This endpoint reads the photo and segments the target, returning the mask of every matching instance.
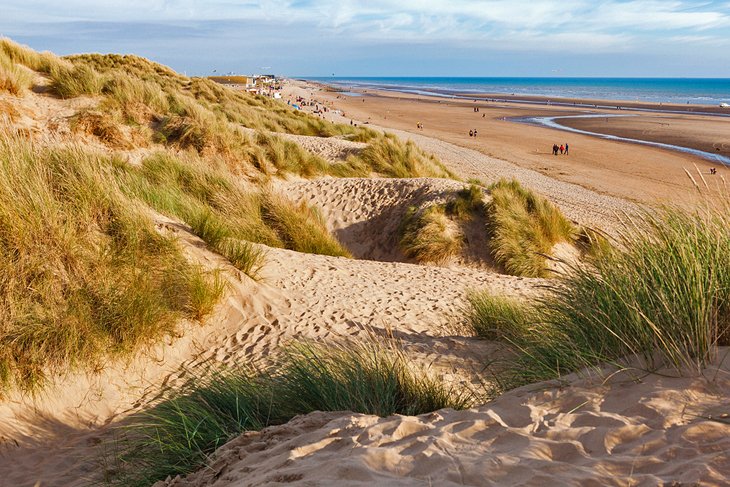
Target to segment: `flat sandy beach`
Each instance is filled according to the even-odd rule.
[[[596,192],[644,203],[693,203],[696,199],[696,191],[685,170],[703,173],[712,187],[722,180],[728,169],[720,165],[686,153],[629,143],[609,140],[511,121],[514,117],[551,117],[602,113],[613,116],[619,111],[567,106],[544,105],[538,100],[533,104],[440,98],[368,89],[355,96],[328,91],[317,85],[295,82],[303,93],[341,111],[347,121],[375,124],[385,128],[402,130],[443,140],[544,174],[552,178],[576,184]],[[636,111],[627,108],[620,111],[621,117],[564,120],[560,123],[584,130],[683,146],[724,155],[730,154],[730,117]],[[552,156],[552,144],[566,144],[570,145],[570,155]],[[680,106],[675,108],[702,110],[709,107],[693,106]],[[710,167],[717,167],[717,175],[710,177]],[[469,137],[469,130],[477,130],[478,137]],[[422,131],[416,128],[418,121],[424,125]],[[593,100],[579,100],[589,105]],[[596,104],[607,103],[597,99]],[[622,106],[635,105],[621,102]]]

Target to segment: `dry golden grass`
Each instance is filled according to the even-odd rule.
[[[41,383],[48,373],[62,372],[74,367],[97,363],[108,354],[131,353],[175,331],[181,317],[201,317],[222,292],[185,261],[174,240],[158,233],[149,218],[116,185],[112,161],[77,148],[57,149],[34,146],[25,140],[4,135],[0,137],[0,322],[0,386],[14,385],[30,389]]]
[[[548,275],[545,263],[545,255],[549,254],[556,243],[563,241],[572,242],[576,232],[573,226],[551,202],[524,188],[516,181],[502,180],[490,187],[492,199],[487,208],[491,251],[496,261],[510,274],[528,277],[544,277]]]
[[[456,255],[461,251],[463,244],[463,236],[457,224],[449,219],[441,205],[434,205],[420,210],[414,207],[410,208],[404,220],[401,232],[400,247],[405,255],[421,263],[441,263]]]
[[[32,86],[33,76],[32,72],[22,65],[15,63],[2,51],[0,51],[0,92],[7,92],[13,95],[19,96]]]
[[[119,125],[109,115],[95,111],[83,111],[76,115],[73,119],[71,124],[72,130],[78,133],[82,133],[95,136],[108,146],[112,148],[121,149],[130,149],[134,147]]]

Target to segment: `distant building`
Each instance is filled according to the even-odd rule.
[[[214,76],[208,77],[208,79],[233,89],[250,92],[258,94],[272,96],[275,98],[281,98],[281,94],[277,91],[281,89],[282,80],[275,75],[271,74],[257,74],[249,76],[240,75],[222,76]]]
[[[248,76],[243,76],[236,75],[232,76],[214,76],[208,77],[208,79],[233,89],[242,90],[248,90],[256,87],[256,81],[254,77]]]

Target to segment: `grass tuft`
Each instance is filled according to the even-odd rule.
[[[572,225],[553,204],[546,199],[524,188],[515,180],[501,180],[490,187],[492,199],[487,208],[491,251],[496,261],[510,274],[528,277],[545,277],[548,273],[545,263],[545,255],[549,254],[555,244],[561,241],[572,242],[575,232]]]
[[[460,252],[463,245],[463,237],[458,225],[449,219],[443,207],[438,205],[433,205],[419,211],[416,207],[410,207],[402,225],[400,247],[405,255],[422,263],[426,262],[441,263]]]
[[[52,68],[50,72],[52,91],[60,97],[65,99],[77,97],[83,95],[97,95],[101,94],[104,84],[103,77],[92,68],[82,65],[70,67],[63,65],[57,65]]]
[[[0,92],[7,92],[15,96],[19,96],[32,86],[33,80],[32,72],[23,66],[14,62],[2,51],[0,51]]]
[[[449,215],[461,220],[470,220],[474,214],[484,208],[484,204],[483,200],[484,196],[481,187],[471,183],[470,186],[464,188],[458,191],[455,198],[449,201],[446,206],[446,211]]]
[[[670,209],[645,216],[640,220],[631,223],[619,246],[599,252],[588,265],[578,266],[552,286],[547,295],[532,305],[502,306],[498,298],[483,296],[472,298],[472,323],[513,323],[506,328],[518,331],[503,335],[515,347],[519,354],[503,374],[505,383],[514,386],[559,377],[567,373],[608,364],[655,369],[668,366],[678,373],[696,373],[716,355],[718,345],[730,344],[730,227],[726,211],[708,210],[692,213]]]
[[[534,323],[539,322],[539,316],[534,308],[513,298],[502,296],[496,296],[483,292],[470,292],[467,297],[470,305],[468,315],[468,322],[472,332],[475,336],[489,340],[496,340],[514,342],[524,337],[529,336],[530,328]]]
[[[463,409],[470,406],[475,398],[471,392],[460,392],[411,367],[409,360],[401,351],[380,342],[359,345],[350,343],[321,345],[302,343],[291,345],[275,364],[261,371],[255,371],[245,367],[225,370],[203,377],[194,377],[186,388],[169,394],[158,406],[133,419],[132,425],[125,430],[119,463],[121,474],[112,483],[128,486],[149,485],[166,477],[188,473],[204,465],[213,451],[241,433],[287,422],[298,415],[316,411],[347,411],[384,416],[395,414],[417,415],[443,408]]]
[[[435,156],[426,154],[411,141],[404,143],[400,141],[394,136],[387,134],[372,141],[361,153],[358,159],[370,170],[382,176],[398,178],[421,177],[449,178],[456,179],[455,175],[446,168]]]

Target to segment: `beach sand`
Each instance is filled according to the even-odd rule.
[[[694,156],[674,151],[609,140],[509,121],[513,117],[558,116],[592,113],[618,114],[616,110],[599,110],[586,108],[445,99],[367,89],[363,96],[348,96],[324,90],[319,86],[295,81],[291,92],[326,102],[327,106],[345,112],[340,121],[353,120],[427,136],[468,148],[540,173],[555,179],[572,183],[600,193],[649,204],[668,203],[692,205],[697,202],[696,190],[684,170],[695,172],[695,168],[708,177],[711,186],[728,174],[729,169]],[[620,115],[632,115],[611,121],[611,133],[635,136],[664,143],[685,144],[690,147],[713,151],[719,146],[723,154],[730,145],[730,120],[725,118],[680,114],[661,114],[623,110]],[[570,155],[552,156],[552,144],[570,144]],[[604,118],[592,121],[582,120],[568,122],[577,127],[595,127]],[[717,167],[717,175],[709,179],[710,167]],[[468,137],[469,130],[478,130],[478,137]],[[666,125],[657,130],[657,119],[662,119]],[[425,126],[422,131],[415,127],[419,121]]]

